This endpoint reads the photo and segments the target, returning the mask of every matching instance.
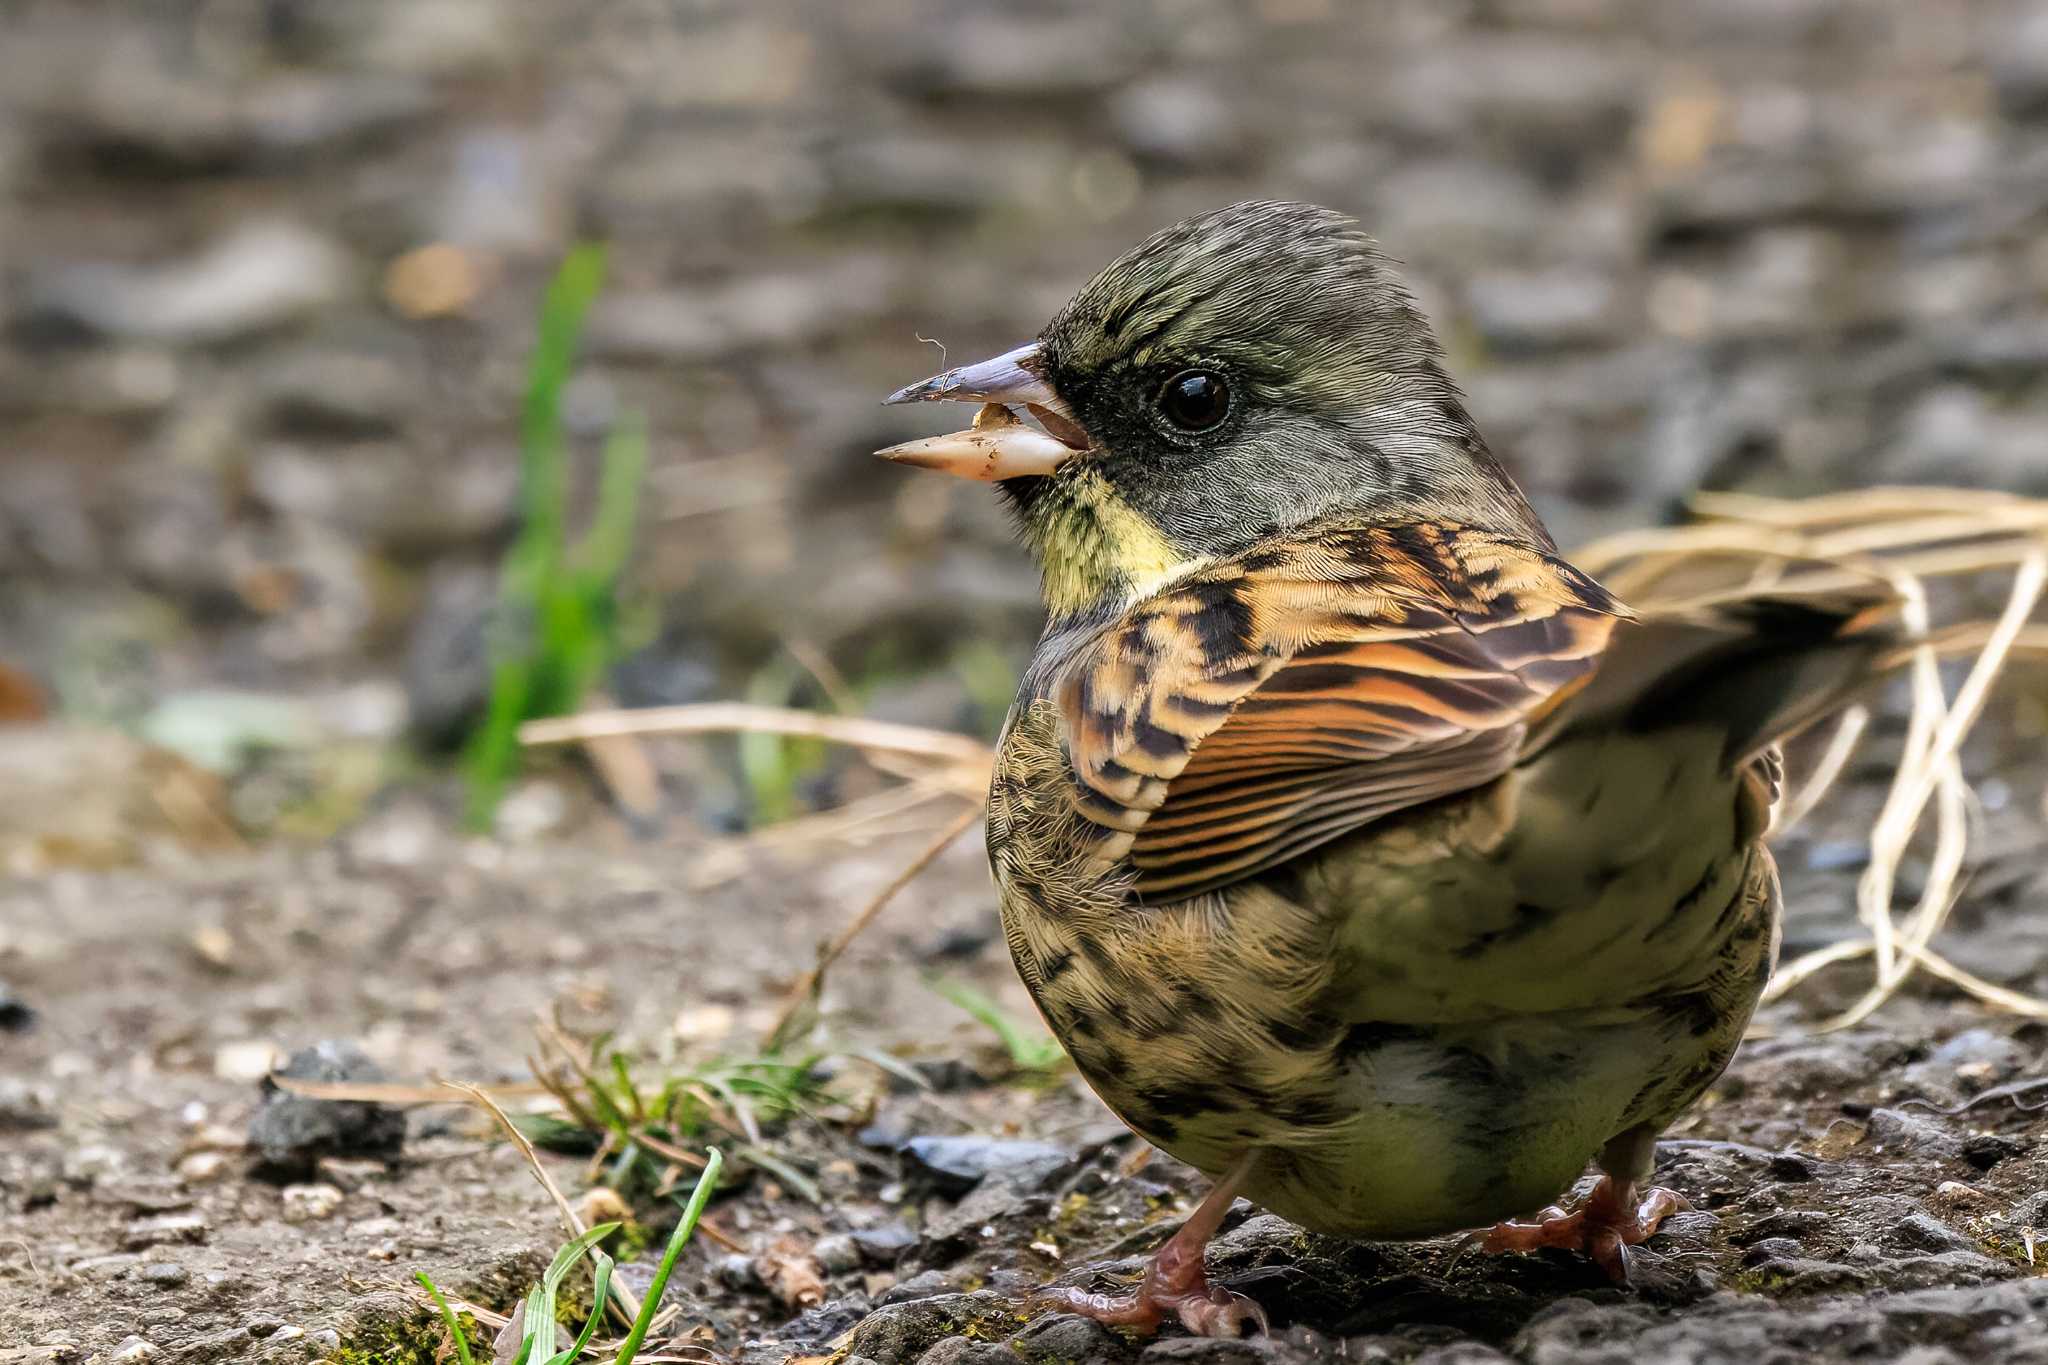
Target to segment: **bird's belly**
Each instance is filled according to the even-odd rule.
[[[1695,1064],[1700,1049],[1677,1040],[1654,1015],[1617,1013],[1601,1018],[1561,1016],[1450,1030],[1389,1026],[1350,1057],[1336,1091],[1349,1119],[1308,1139],[1275,1142],[1258,1168],[1247,1197],[1314,1231],[1366,1240],[1429,1237],[1529,1213],[1557,1199],[1583,1173],[1591,1156],[1622,1129],[1647,1083]]]

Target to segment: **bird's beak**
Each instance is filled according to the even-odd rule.
[[[885,404],[940,400],[975,401],[984,404],[968,430],[906,442],[875,453],[892,461],[985,481],[1048,475],[1090,446],[1089,439],[1043,375],[1039,344],[1033,343],[977,364],[956,368],[897,391],[884,400]],[[1022,407],[1038,420],[1044,430],[1024,423],[1012,409]]]

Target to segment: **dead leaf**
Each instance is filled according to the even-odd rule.
[[[755,1267],[762,1280],[789,1310],[798,1311],[815,1306],[825,1299],[825,1287],[822,1270],[803,1244],[794,1238],[785,1237],[778,1240],[756,1258]]]
[[[41,687],[24,672],[0,662],[0,724],[28,724],[41,720],[47,715],[48,707],[47,699]]]

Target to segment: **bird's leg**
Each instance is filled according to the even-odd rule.
[[[1136,1289],[1127,1295],[1110,1295],[1056,1287],[1040,1291],[1038,1298],[1043,1304],[1114,1326],[1126,1326],[1148,1334],[1169,1318],[1177,1318],[1189,1331],[1203,1336],[1239,1338],[1248,1324],[1266,1332],[1269,1326],[1263,1309],[1251,1299],[1210,1284],[1203,1263],[1205,1247],[1218,1230],[1251,1168],[1253,1157],[1249,1153],[1219,1180],[1183,1226],[1152,1256]]]
[[[1585,1201],[1571,1210],[1553,1204],[1531,1219],[1505,1221],[1474,1237],[1471,1245],[1484,1253],[1525,1252],[1549,1246],[1586,1252],[1617,1284],[1628,1284],[1627,1249],[1648,1239],[1671,1212],[1690,1209],[1690,1204],[1675,1191],[1646,1184],[1653,1162],[1656,1131],[1641,1125],[1612,1139],[1599,1155],[1600,1179]]]

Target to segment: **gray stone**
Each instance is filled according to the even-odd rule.
[[[1007,1347],[993,1342],[978,1341],[965,1337],[950,1337],[932,1346],[917,1358],[917,1365],[1014,1365],[1017,1358]]]
[[[1977,1245],[1972,1239],[1925,1213],[1913,1213],[1893,1226],[1890,1235],[1892,1239],[1906,1246],[1935,1252],[1955,1250],[1977,1251]]]
[[[741,1252],[732,1252],[720,1257],[715,1264],[715,1273],[718,1280],[729,1289],[742,1293],[751,1293],[762,1288],[763,1284],[754,1256]]]
[[[19,1133],[49,1129],[57,1126],[58,1120],[55,1110],[55,1090],[48,1085],[31,1083],[21,1077],[0,1077],[0,1133]]]
[[[1870,1112],[1864,1145],[1878,1152],[1943,1160],[1958,1158],[1962,1152],[1962,1136],[1948,1123],[1905,1111],[1879,1108]]]
[[[139,1219],[128,1224],[122,1233],[122,1245],[126,1250],[136,1251],[162,1245],[199,1243],[205,1241],[210,1229],[207,1220],[199,1214],[184,1213]]]
[[[877,1303],[883,1305],[905,1303],[952,1293],[955,1287],[950,1276],[940,1270],[926,1270],[894,1285],[878,1296]]]
[[[259,1169],[269,1178],[287,1182],[310,1179],[321,1157],[353,1157],[396,1158],[402,1149],[406,1131],[403,1111],[377,1102],[311,1099],[290,1093],[267,1079],[263,1082],[264,1102],[251,1122],[248,1142],[259,1158]],[[284,1077],[326,1082],[380,1082],[388,1079],[382,1069],[352,1041],[328,1040],[294,1053],[277,1074]]]
[[[1076,1156],[1068,1147],[1032,1140],[988,1138],[969,1135],[953,1137],[914,1137],[903,1143],[899,1149],[905,1160],[906,1176],[922,1180],[939,1193],[958,1195],[965,1193],[996,1172],[1027,1186],[1037,1186],[1074,1165]]]
[[[1177,77],[1153,77],[1123,87],[1109,105],[1109,119],[1127,147],[1140,158],[1163,165],[1211,168],[1231,162],[1245,153],[1245,131],[1237,110],[1209,84]]]
[[[843,1274],[858,1268],[861,1263],[861,1253],[853,1238],[845,1233],[834,1233],[820,1238],[812,1245],[812,1255],[822,1269],[829,1274]]]
[[[1108,1328],[1090,1319],[1070,1314],[1054,1314],[1040,1318],[1010,1338],[1008,1345],[1015,1355],[1031,1365],[1061,1365],[1065,1362],[1098,1360],[1120,1356],[1122,1343]]]
[[[916,1232],[902,1222],[892,1222],[878,1227],[854,1230],[850,1236],[862,1255],[872,1262],[881,1265],[892,1265],[919,1240]]]
[[[1615,335],[1626,321],[1612,274],[1591,268],[1564,268],[1538,272],[1491,272],[1474,277],[1465,285],[1465,300],[1476,326],[1491,345],[1507,349],[1548,350],[1598,343]]]
[[[30,290],[30,320],[115,338],[185,344],[216,343],[259,334],[336,302],[344,289],[349,268],[345,254],[328,238],[302,225],[280,220],[249,221],[186,260],[144,266],[106,263],[84,264],[53,269]]]
[[[1162,1339],[1147,1345],[1138,1359],[1146,1365],[1257,1365],[1260,1361],[1272,1358],[1272,1353],[1256,1340],[1236,1340],[1225,1338],[1202,1338],[1181,1336]]]

